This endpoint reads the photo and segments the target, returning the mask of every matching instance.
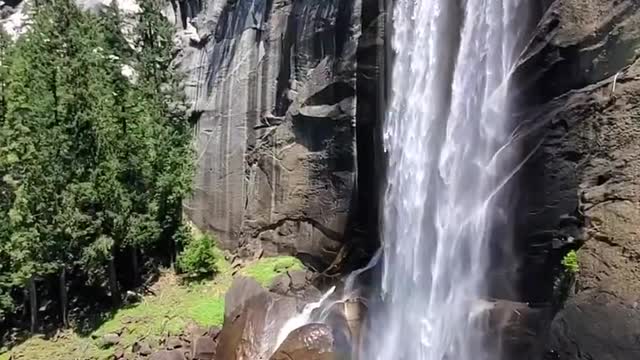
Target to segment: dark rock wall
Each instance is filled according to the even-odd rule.
[[[380,45],[378,36],[380,7],[377,1],[345,0],[211,0],[173,4],[176,22],[186,24],[177,63],[187,74],[187,91],[197,123],[197,171],[194,196],[186,205],[187,214],[196,225],[217,234],[225,247],[242,250],[243,255],[291,253],[317,261],[319,266],[333,261],[348,237],[355,236],[346,229],[362,229],[372,217],[355,215],[358,203],[363,202],[368,212],[374,202],[366,203],[374,194],[361,198],[358,188],[373,190],[373,171],[367,167],[373,155],[374,128],[378,117],[377,60],[365,62],[364,70],[359,68],[358,60],[374,55]],[[365,116],[356,116],[357,109],[370,109]],[[359,165],[367,177],[358,177]],[[188,15],[197,15],[193,21]],[[368,158],[365,163],[357,159]]]
[[[526,300],[539,303],[554,303],[565,298],[555,288],[563,271],[560,261],[569,250],[578,249],[579,271],[564,303],[558,302],[559,310],[551,327],[551,347],[562,360],[593,359],[640,359],[640,309],[637,304],[640,297],[640,150],[640,65],[637,61],[640,48],[640,2],[633,0],[556,0],[549,8],[538,27],[536,35],[524,55],[516,73],[523,97],[521,120],[528,135],[523,153],[534,152],[523,171],[520,228],[521,246],[526,249],[522,268],[522,293]]]

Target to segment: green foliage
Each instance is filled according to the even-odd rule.
[[[214,274],[218,271],[217,264],[216,244],[212,237],[208,234],[204,234],[193,237],[186,242],[184,249],[179,255],[177,259],[177,264],[178,270],[190,276],[197,277]]]
[[[264,258],[248,265],[240,273],[246,276],[251,277],[258,281],[262,286],[268,286],[275,277],[288,271],[299,270],[303,269],[303,265],[297,258],[289,256]]]
[[[66,268],[81,272],[94,285],[105,285],[109,279],[109,270],[119,254],[134,249],[143,255],[175,248],[172,244],[181,226],[182,197],[189,193],[193,168],[190,125],[187,119],[179,77],[171,68],[173,28],[160,11],[160,4],[144,0],[137,16],[138,27],[130,28],[131,43],[123,34],[126,18],[113,3],[98,15],[81,11],[72,0],[42,1],[32,8],[29,30],[13,43],[0,31],[0,318],[14,309],[13,290],[25,286],[29,279],[47,280]],[[138,72],[134,82],[122,74],[126,66]]]
[[[572,250],[566,254],[561,262],[567,272],[569,272],[575,274],[579,272],[579,266],[577,254],[575,250]]]
[[[154,294],[147,294],[141,302],[115,310],[104,318],[97,328],[88,334],[79,334],[72,331],[64,331],[55,339],[47,339],[37,336],[29,339],[10,350],[10,354],[17,359],[47,360],[90,359],[108,359],[113,353],[113,349],[104,350],[99,347],[99,341],[94,340],[106,334],[123,330],[120,344],[129,358],[136,357],[131,352],[133,343],[142,339],[155,344],[168,333],[178,334],[184,331],[189,324],[196,324],[203,327],[222,326],[224,314],[224,295],[232,282],[231,273],[220,274],[214,278],[195,283],[191,282],[187,283],[181,282],[171,271],[162,271],[157,283],[153,285]],[[9,353],[5,356],[8,360]],[[0,353],[4,350],[0,347]]]

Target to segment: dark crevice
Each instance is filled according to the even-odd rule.
[[[267,231],[276,229],[288,222],[306,223],[310,224],[328,238],[335,241],[342,242],[343,238],[342,234],[330,229],[322,224],[316,220],[308,217],[285,217],[275,222],[259,228],[253,231],[251,236],[254,238],[259,238],[260,234]]]

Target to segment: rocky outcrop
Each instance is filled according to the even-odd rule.
[[[326,325],[320,324],[309,324],[293,331],[278,348],[274,355],[270,357],[270,360],[332,360],[345,359],[349,356],[340,355],[337,349],[331,328]]]
[[[283,360],[334,360],[351,358],[351,352],[355,350],[355,343],[349,321],[353,316],[349,317],[349,312],[336,307],[329,319],[321,318],[316,323],[315,316],[298,324],[287,333],[289,327],[284,325],[297,314],[301,313],[305,305],[320,300],[316,298],[301,299],[297,291],[285,295],[266,290],[251,278],[236,278],[225,298],[225,315],[223,327],[217,339],[216,359],[233,360],[251,360],[260,359]],[[298,283],[297,289],[307,294],[317,293],[317,289],[307,282],[301,283],[291,279],[292,283]],[[282,289],[282,281],[274,281],[274,289],[278,291]],[[324,308],[320,307],[313,312],[320,312]]]
[[[194,119],[197,123],[197,171],[194,196],[185,207],[190,218],[199,227],[216,233],[226,248],[240,248],[243,255],[289,253],[310,257],[320,265],[331,263],[350,235],[346,233],[347,224],[354,225],[354,210],[358,205],[358,149],[373,149],[366,144],[373,141],[377,98],[358,97],[365,87],[373,95],[380,91],[375,81],[380,72],[376,61],[370,62],[361,70],[374,76],[366,81],[360,78],[357,60],[361,50],[374,55],[382,26],[376,14],[380,12],[378,1],[342,0],[319,1],[263,0],[212,0],[203,3],[181,2],[174,6],[176,20],[185,26],[177,64],[187,74],[186,88]],[[369,117],[360,121],[355,110],[363,106],[370,107]],[[366,18],[365,30],[371,35],[362,36],[363,22]],[[362,139],[357,138],[360,127],[363,131]]]
[[[236,278],[231,288],[225,296],[225,310],[224,325],[219,337],[219,341],[216,351],[217,358],[228,360],[243,360],[266,359],[273,353],[277,345],[278,332],[290,316],[294,315],[297,310],[297,300],[271,293],[262,288],[258,283],[249,278]]]
[[[551,6],[538,27],[537,35],[524,55],[517,72],[528,109],[522,115],[522,131],[529,134],[522,150],[526,154],[533,153],[523,172],[524,193],[521,206],[528,210],[522,217],[522,238],[526,238],[527,254],[523,269],[523,292],[529,301],[548,302],[567,295],[569,299],[560,308],[552,326],[551,347],[561,359],[637,359],[639,354],[638,335],[640,280],[640,176],[640,111],[637,106],[640,90],[640,64],[637,59],[640,48],[640,3],[632,0],[606,1],[557,0]],[[579,271],[569,294],[559,294],[553,287],[564,270],[560,264],[562,258],[570,249],[578,249]]]

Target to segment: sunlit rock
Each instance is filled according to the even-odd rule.
[[[227,360],[247,360],[266,359],[275,351],[278,331],[296,310],[297,300],[271,293],[261,287],[255,280],[248,278],[237,278],[225,297],[225,316],[223,328],[219,335],[216,353],[217,358]]]
[[[280,345],[274,355],[270,357],[270,360],[332,360],[347,359],[339,354],[339,350],[336,347],[336,342],[333,335],[332,330],[329,326],[321,324],[308,324],[291,332],[284,342]]]

